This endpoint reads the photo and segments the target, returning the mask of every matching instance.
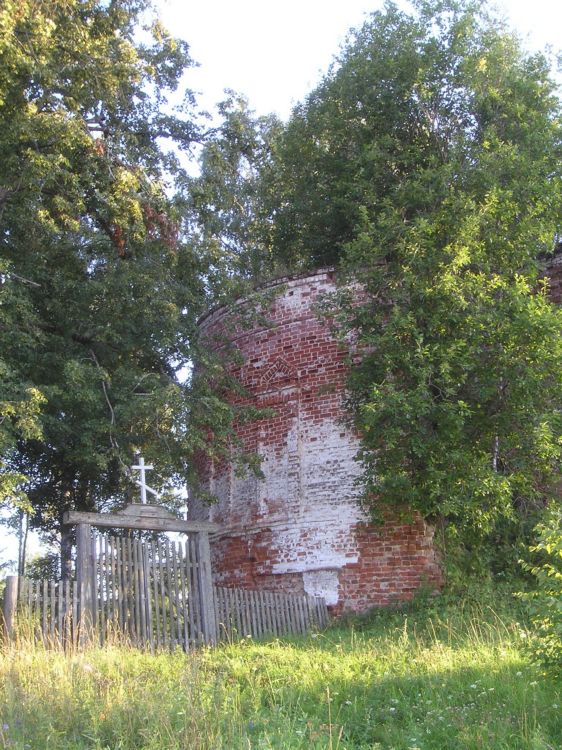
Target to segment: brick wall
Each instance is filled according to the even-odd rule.
[[[432,531],[421,519],[409,524],[388,522],[383,528],[370,527],[358,504],[355,482],[359,469],[354,459],[358,446],[357,438],[344,423],[341,402],[346,369],[345,354],[312,309],[319,296],[335,290],[332,271],[321,271],[306,277],[283,280],[271,286],[277,293],[267,314],[269,324],[253,326],[249,331],[232,325],[235,312],[223,309],[210,314],[201,325],[212,346],[220,348],[223,335],[233,339],[243,355],[245,364],[235,372],[251,393],[255,403],[274,409],[274,416],[240,428],[239,433],[248,449],[257,450],[262,459],[263,481],[253,476],[237,477],[230,466],[201,467],[208,487],[220,501],[210,508],[192,507],[193,517],[207,516],[222,527],[212,544],[214,573],[217,582],[269,590],[322,595],[335,612],[362,611],[397,600],[409,599],[424,581],[437,586],[441,579],[432,541]]]

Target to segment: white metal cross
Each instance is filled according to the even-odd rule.
[[[146,484],[146,471],[154,469],[153,465],[145,464],[143,456],[139,456],[138,461],[138,465],[133,465],[131,468],[135,470],[139,470],[140,480],[134,480],[136,484],[140,487],[141,493],[141,503],[146,505],[147,499],[146,492],[148,491],[157,498],[159,498],[159,493],[155,490]]]

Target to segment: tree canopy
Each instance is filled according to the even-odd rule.
[[[224,122],[205,137],[195,116],[193,94],[176,92],[191,63],[187,46],[168,35],[141,0],[6,0],[0,11],[0,365],[3,389],[0,399],[1,494],[13,499],[23,473],[38,525],[56,529],[65,508],[100,506],[128,486],[123,469],[136,447],[160,465],[162,483],[184,476],[196,451],[227,453],[235,412],[221,397],[224,370],[198,342],[196,320],[212,298],[223,302],[227,291],[280,269],[291,272],[333,264],[340,268],[341,290],[323,306],[341,339],[354,342],[348,401],[349,414],[360,436],[365,500],[371,509],[410,507],[427,518],[482,535],[544,503],[553,493],[560,465],[562,374],[561,312],[550,303],[540,264],[554,249],[560,230],[560,104],[546,57],[525,52],[517,38],[480,3],[463,0],[416,0],[410,12],[389,3],[352,34],[328,73],[284,126],[274,118],[254,118],[243,99],[232,95],[220,106]],[[177,152],[202,142],[200,175],[191,178],[181,172]],[[195,353],[206,377],[185,377]]]
[[[386,507],[411,507],[427,518],[485,535],[523,510],[540,507],[553,492],[560,465],[562,373],[561,314],[549,301],[547,287],[541,280],[541,259],[553,252],[561,226],[560,161],[561,150],[560,105],[547,58],[525,52],[517,38],[483,4],[460,0],[417,1],[408,13],[389,3],[353,33],[321,84],[294,110],[291,119],[271,143],[271,156],[261,172],[262,201],[269,202],[268,261],[296,270],[335,264],[341,269],[342,289],[324,308],[345,341],[354,340],[360,363],[353,365],[347,406],[362,441],[361,457],[366,502],[375,513]]]
[[[27,493],[35,511],[32,524],[56,531],[67,508],[98,509],[131,486],[124,471],[138,448],[157,463],[161,476],[152,480],[158,486],[185,479],[192,453],[208,441],[209,425],[214,423],[213,450],[218,451],[228,442],[219,425],[228,425],[229,411],[203,381],[195,398],[188,370],[197,341],[196,322],[205,301],[203,266],[184,234],[174,187],[181,170],[177,154],[202,139],[190,90],[178,91],[184,73],[192,64],[186,43],[173,39],[151,15],[149,3],[139,0],[6,0],[0,10],[0,367],[3,389],[0,403],[3,498],[14,499],[15,481],[27,475]]]

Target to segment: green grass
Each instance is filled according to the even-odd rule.
[[[182,653],[151,655],[116,647],[65,656],[20,644],[0,654],[0,747],[36,750],[74,749],[171,750],[176,748],[225,750],[292,749],[465,750],[558,750],[562,749],[562,685],[532,666],[525,655],[526,632],[516,605],[494,598],[492,606],[481,601],[460,600],[428,604],[402,612],[384,612],[367,619],[346,623],[309,638],[233,644],[187,656]]]

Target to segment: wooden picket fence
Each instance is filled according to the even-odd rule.
[[[65,647],[75,646],[80,642],[78,585],[76,581],[41,581],[12,576],[7,579],[7,584],[4,595],[3,608],[5,629],[10,636],[17,626],[18,634],[25,639],[30,638],[42,642],[46,646]]]
[[[301,596],[235,588],[214,587],[215,607],[219,638],[228,640],[250,636],[257,638],[268,635],[280,636],[291,635],[303,635],[314,629],[320,629],[328,626],[328,613],[324,599],[305,595]]]
[[[121,537],[105,537],[98,546],[95,568],[93,611],[81,608],[81,588],[76,582],[32,581],[14,576],[8,577],[3,606],[5,624],[8,635],[18,632],[32,637],[48,646],[73,647],[91,643],[123,642],[149,650],[182,648],[185,652],[203,644],[248,637],[299,635],[328,625],[328,614],[324,599],[226,587],[212,587],[211,601],[201,601],[200,562],[195,548],[189,539],[184,543],[147,543]],[[212,641],[207,638],[206,618],[212,617],[212,632],[216,634]]]

